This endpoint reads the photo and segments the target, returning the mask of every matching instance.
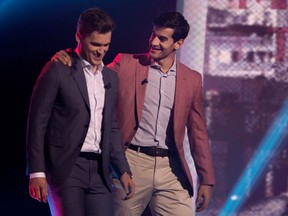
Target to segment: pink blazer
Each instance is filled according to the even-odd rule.
[[[185,128],[187,127],[190,149],[201,184],[215,185],[215,179],[206,125],[202,102],[202,81],[201,74],[192,70],[183,64],[177,61],[176,64],[176,88],[174,104],[174,134],[176,146],[184,169],[192,188],[193,182],[190,169],[184,154],[184,146]],[[148,77],[148,71],[151,61],[148,54],[127,54],[119,53],[108,67],[114,70],[118,73],[119,81],[118,105],[117,112],[117,118],[122,135],[124,145],[127,149],[137,129],[141,117],[147,83],[145,81]]]

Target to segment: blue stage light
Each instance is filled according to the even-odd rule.
[[[288,99],[286,99],[285,103],[275,118],[274,122],[263,139],[258,148],[255,152],[254,155],[243,172],[239,180],[224,204],[218,216],[232,216],[236,214],[245,200],[258,179],[258,178],[279,148],[283,142],[282,143],[283,139],[287,136],[288,130]]]

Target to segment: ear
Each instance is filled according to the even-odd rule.
[[[176,41],[174,45],[174,47],[176,50],[180,48],[183,44],[184,43],[184,39],[179,39],[181,40]]]
[[[81,38],[81,34],[77,31],[75,34],[75,38],[77,42],[78,43],[79,43]]]

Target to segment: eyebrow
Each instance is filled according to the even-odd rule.
[[[169,39],[168,37],[160,35],[156,35],[161,41],[165,41]]]
[[[154,31],[151,33],[151,36],[156,37],[160,38],[158,39],[165,40],[163,39],[168,40],[168,37],[166,36],[156,34]]]

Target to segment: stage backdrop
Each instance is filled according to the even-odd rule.
[[[89,7],[101,7],[112,15],[117,23],[109,52],[105,58],[105,63],[110,62],[118,52],[140,53],[148,51],[148,41],[152,27],[151,22],[155,15],[166,10],[179,10],[185,15],[191,25],[191,31],[184,45],[177,54],[183,62],[203,75],[205,109],[216,176],[216,185],[213,191],[213,198],[207,211],[196,214],[200,216],[272,216],[288,215],[287,183],[288,163],[287,129],[288,113],[288,89],[287,52],[288,46],[287,37],[288,27],[287,0],[130,0],[24,0],[0,0],[0,57],[2,65],[1,74],[1,112],[3,116],[2,138],[0,215],[16,216],[20,215],[39,216],[50,216],[47,204],[39,203],[28,196],[28,179],[25,173],[26,162],[25,141],[25,134],[29,102],[34,83],[43,66],[52,56],[58,50],[76,46],[75,36],[76,24],[79,14]],[[191,172],[195,174],[192,158],[186,155],[191,164]],[[144,212],[148,216],[150,212]]]

